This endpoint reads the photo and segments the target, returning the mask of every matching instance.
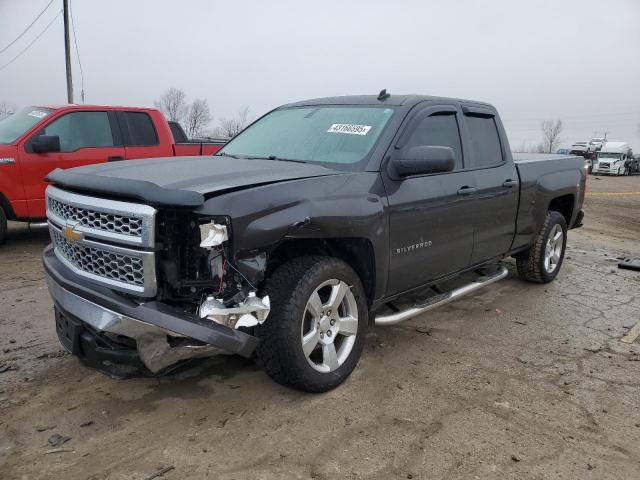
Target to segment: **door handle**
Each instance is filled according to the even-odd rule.
[[[468,195],[476,192],[476,187],[467,186],[463,186],[459,188],[457,192],[458,195]]]
[[[502,186],[505,187],[510,188],[518,185],[518,181],[516,180],[508,179],[502,183]]]
[[[120,161],[124,160],[124,157],[120,156],[109,156],[107,159],[108,162]]]

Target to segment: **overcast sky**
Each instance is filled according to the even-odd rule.
[[[149,106],[170,85],[183,89],[190,98],[207,98],[214,118],[231,116],[244,104],[255,117],[280,104],[307,98],[347,94],[377,93],[383,87],[392,93],[413,93],[466,98],[492,102],[500,111],[513,147],[540,141],[540,122],[545,119],[563,119],[565,144],[608,131],[610,139],[628,141],[640,153],[640,0],[536,0],[378,1],[370,0],[278,1],[72,0],[87,103]],[[19,42],[0,54],[0,98],[19,105],[66,102],[62,17],[58,18],[34,45],[6,68],[2,68],[40,33],[61,8],[62,0],[57,0]],[[0,0],[0,50],[10,43],[37,15],[50,0]],[[74,79],[77,103],[80,98],[80,70],[74,53]]]

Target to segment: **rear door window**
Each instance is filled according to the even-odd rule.
[[[73,152],[82,148],[97,147],[110,147],[114,146],[113,137],[108,116],[106,112],[96,112],[85,111],[66,114],[55,120],[44,128],[40,133],[46,135],[55,135],[59,137],[60,141],[61,152]]]
[[[495,166],[503,163],[503,156],[500,139],[494,117],[490,116],[471,115],[467,114],[465,118],[473,151],[473,162],[472,167],[480,168],[485,167]]]
[[[405,149],[418,146],[440,146],[452,148],[455,156],[455,170],[459,170],[463,168],[463,156],[459,129],[455,113],[451,112],[443,112],[441,113],[436,113],[418,120],[418,124],[412,132],[407,142],[403,147]]]
[[[127,132],[126,139],[127,137],[126,146],[152,146],[158,144],[158,139],[156,131],[151,118],[146,112],[124,112],[123,116],[125,125],[124,126]]]

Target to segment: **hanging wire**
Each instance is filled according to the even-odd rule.
[[[84,104],[85,99],[84,82],[84,78],[83,69],[79,53],[78,46],[77,37],[75,27],[75,23],[73,14],[73,10],[71,5],[71,1],[69,1],[69,7],[71,19],[72,28],[74,40],[75,49],[80,71],[81,81],[81,99]]]
[[[19,40],[36,22],[45,12],[51,5],[54,1],[55,0],[51,0],[45,7],[30,24],[26,27],[24,31],[18,35],[15,39],[1,50],[0,51],[0,55],[4,52]]]
[[[62,9],[58,13],[41,32],[37,37],[13,58],[8,62],[1,66],[0,67],[0,72],[11,64],[29,49],[53,24],[58,17],[62,14]]]

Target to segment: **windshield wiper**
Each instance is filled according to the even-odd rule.
[[[275,155],[263,156],[256,156],[238,155],[230,154],[225,152],[215,154],[215,156],[226,156],[232,158],[238,159],[261,160],[272,160],[288,162],[301,163],[308,163],[304,161],[292,159],[282,158]]]
[[[293,159],[281,158],[275,155],[271,155],[267,157],[266,158],[266,159],[271,160],[282,161],[286,162],[303,163],[307,163],[307,162],[300,160]]]
[[[242,157],[232,154],[230,154],[226,152],[220,152],[222,153],[217,153],[213,156],[224,156],[236,159],[245,159],[248,157]]]

